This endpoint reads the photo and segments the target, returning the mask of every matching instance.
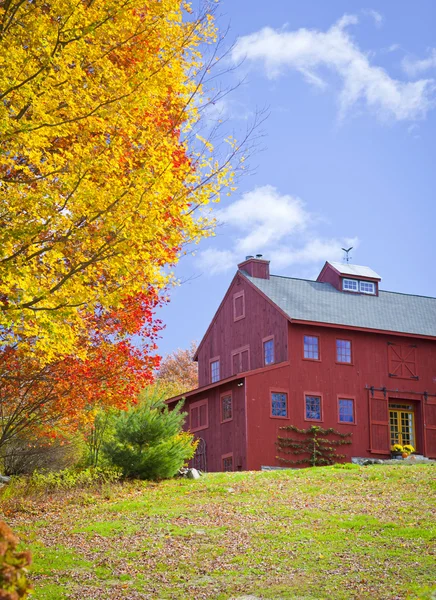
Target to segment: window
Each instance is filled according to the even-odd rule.
[[[233,311],[234,321],[240,320],[245,317],[245,298],[244,291],[233,294]]]
[[[212,383],[219,381],[220,377],[220,364],[219,360],[212,360],[210,364],[210,368],[211,380]]]
[[[339,423],[355,423],[354,412],[354,400],[350,399],[338,398],[338,403]]]
[[[358,281],[353,279],[345,279],[344,277],[343,282],[343,290],[349,291],[358,292],[359,288]]]
[[[416,346],[414,345],[388,343],[389,376],[390,377],[394,377],[408,379],[419,379],[417,372]]]
[[[336,339],[336,358],[337,362],[342,363],[346,363],[351,364],[352,360],[351,347],[351,340],[346,340]]]
[[[359,285],[360,292],[368,294],[375,294],[375,284],[372,282],[365,281],[361,281],[360,280]]]
[[[305,420],[313,420],[320,421],[322,420],[321,415],[321,397],[313,395],[305,395]]]
[[[287,394],[280,392],[271,392],[271,416],[276,417],[287,417]]]
[[[263,342],[264,354],[264,366],[269,365],[274,363],[274,340],[272,339],[268,339]]]
[[[249,346],[232,351],[231,356],[233,375],[240,373],[248,371],[250,368]]]
[[[344,278],[343,280],[342,289],[346,291],[359,292],[367,294],[376,294],[376,288],[375,283],[369,281],[365,281],[352,279],[348,279]]]
[[[226,422],[232,420],[233,415],[232,412],[232,397],[231,393],[229,393],[222,396],[221,397],[221,422]]]
[[[232,454],[223,455],[222,458],[222,469],[224,472],[229,471],[233,471],[233,454],[231,453]]]
[[[191,403],[189,410],[189,428],[191,432],[193,432],[204,429],[208,428],[208,399]]]
[[[304,359],[319,360],[319,338],[315,336],[304,336]]]

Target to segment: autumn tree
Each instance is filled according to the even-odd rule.
[[[0,456],[6,457],[12,445],[15,453],[17,444],[20,440],[31,441],[36,438],[48,441],[85,426],[92,421],[99,408],[126,408],[137,399],[140,390],[151,383],[154,371],[159,364],[159,360],[154,354],[160,324],[154,320],[154,310],[159,303],[159,297],[152,289],[146,294],[138,295],[125,302],[122,310],[96,313],[88,316],[89,331],[83,343],[92,342],[84,359],[80,355],[80,339],[76,357],[72,355],[45,363],[36,352],[31,356],[17,347],[7,347],[0,352]],[[126,333],[148,341],[138,346],[126,337]]]
[[[50,0],[4,0],[0,5],[0,123],[0,197],[0,343],[12,349],[18,345],[22,354],[37,354],[42,366],[61,357],[85,358],[92,351],[94,331],[89,322],[95,315],[123,311],[135,296],[163,288],[170,278],[163,268],[176,262],[184,244],[196,242],[210,231],[207,217],[196,210],[219,198],[221,187],[232,185],[233,171],[230,163],[239,149],[232,137],[222,160],[207,139],[194,135],[201,116],[205,76],[211,65],[201,57],[204,46],[216,42],[217,35],[212,14],[189,17],[190,6],[177,0]]]
[[[193,361],[197,348],[197,344],[193,341],[188,349],[178,349],[164,357],[161,362],[156,378],[158,384],[164,388],[169,396],[175,396],[198,387],[198,368],[197,363]]]

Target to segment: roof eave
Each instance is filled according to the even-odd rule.
[[[314,321],[299,319],[289,318],[290,324],[306,325],[326,327],[331,328],[351,330],[385,334],[390,335],[423,339],[436,340],[436,336],[424,334],[396,331],[374,328],[365,327],[334,323],[330,323],[319,321]]]

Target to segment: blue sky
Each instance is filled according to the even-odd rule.
[[[220,5],[218,22],[222,31],[230,26],[225,45],[235,44],[227,59],[229,67],[239,63],[238,69],[223,78],[223,86],[244,82],[210,110],[210,118],[223,118],[226,129],[240,136],[258,110],[268,106],[270,115],[262,127],[261,151],[250,159],[251,172],[239,181],[238,190],[215,207],[218,224],[215,237],[205,240],[180,262],[174,274],[183,283],[170,291],[171,301],[158,315],[166,325],[158,350],[164,355],[195,340],[200,341],[244,255],[260,253],[271,260],[271,273],[295,277],[316,278],[325,260],[341,260],[343,244],[354,245],[352,262],[371,267],[382,276],[382,289],[436,297],[435,239],[436,235],[435,173],[436,107],[436,4],[434,0],[361,2],[313,0],[306,2],[290,0],[223,0]]]

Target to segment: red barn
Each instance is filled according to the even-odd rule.
[[[259,469],[263,466],[284,466],[277,458],[277,440],[281,427],[290,425],[305,429],[314,424],[344,432],[352,432],[352,444],[341,448],[349,460],[353,457],[387,458],[393,443],[412,444],[421,455],[436,458],[436,298],[383,291],[379,289],[380,277],[371,268],[327,261],[316,281],[269,275],[269,261],[250,256],[241,264],[198,349],[199,388],[184,394],[188,416],[186,427],[201,439],[197,459],[207,471]],[[167,400],[170,405],[180,398]]]

